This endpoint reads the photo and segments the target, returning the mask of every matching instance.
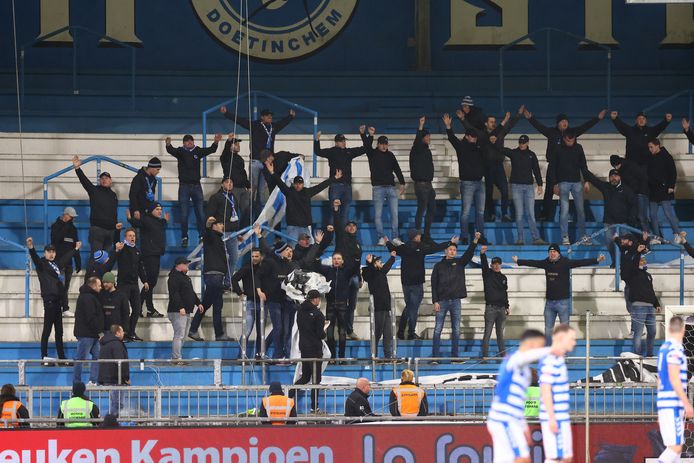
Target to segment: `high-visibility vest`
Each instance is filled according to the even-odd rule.
[[[286,425],[286,420],[290,417],[294,404],[294,400],[282,395],[271,395],[262,399],[263,405],[267,413],[269,420],[272,425]]]
[[[82,420],[91,418],[91,413],[93,405],[93,401],[85,400],[79,397],[72,397],[70,400],[64,400],[61,404],[61,411],[65,419],[70,420],[65,423],[66,427],[90,427],[94,425],[89,422],[81,421]]]
[[[531,386],[527,388],[526,397],[524,416],[526,417],[539,417],[540,395],[540,386]]]
[[[22,404],[20,401],[11,400],[13,401],[6,401],[3,403],[2,410],[0,418],[0,428],[9,427],[18,427],[19,423],[16,421],[18,418],[18,411]],[[4,424],[7,422],[7,425]]]
[[[398,408],[401,416],[413,417],[418,416],[421,403],[425,394],[423,390],[415,385],[411,384],[402,384],[392,389],[396,397]]]

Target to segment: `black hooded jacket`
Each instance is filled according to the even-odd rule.
[[[445,257],[433,267],[431,278],[432,294],[432,299],[434,303],[449,300],[467,298],[465,274],[465,266],[472,260],[477,244],[473,242],[468,247],[464,254],[460,258],[449,259]]]
[[[620,182],[616,187],[609,182],[600,180],[591,172],[586,167],[582,171],[584,178],[592,184],[602,193],[604,200],[604,216],[603,220],[605,224],[627,224],[635,227],[637,224],[637,215],[638,207],[635,194],[630,187]]]
[[[319,140],[314,140],[314,153],[319,157],[328,159],[330,176],[333,179],[338,168],[342,171],[342,177],[334,182],[339,183],[352,184],[352,161],[356,158],[366,153],[368,149],[364,146],[351,148],[339,148],[335,146],[325,149],[321,149]]]
[[[286,222],[288,226],[308,227],[313,224],[311,208],[311,198],[316,195],[329,186],[333,179],[327,179],[317,185],[310,187],[304,187],[298,192],[293,186],[289,187],[282,181],[281,176],[276,173],[272,175],[275,180],[277,186],[284,195],[286,199]]]
[[[432,152],[429,145],[423,142],[423,139],[426,134],[423,130],[418,130],[415,137],[409,156],[410,175],[413,181],[418,182],[431,182],[434,177],[434,168]]]
[[[145,167],[142,167],[137,173],[131,182],[129,193],[129,207],[131,214],[138,210],[143,215],[150,210],[151,206],[156,203],[156,195],[157,181],[156,176],[151,176],[147,174]]]
[[[61,217],[58,218],[51,227],[51,242],[56,248],[56,261],[63,261],[63,256],[75,249],[76,244],[79,240],[77,229],[72,220],[67,222],[63,221]],[[79,252],[75,251],[72,255],[74,259],[74,267],[76,271],[81,271],[81,258]],[[71,267],[71,259],[64,263],[66,267]]]
[[[562,144],[562,140],[564,132],[560,130],[557,126],[552,127],[548,127],[543,124],[533,116],[528,121],[537,131],[547,138],[546,161],[550,164],[547,171],[549,175],[552,162],[554,158],[554,151],[558,146]],[[599,117],[595,117],[590,119],[581,125],[571,129],[574,134],[577,138],[586,132],[600,121]],[[546,183],[556,183],[553,178]]]
[[[239,221],[240,215],[239,204],[236,197],[231,191],[227,192],[222,188],[209,197],[206,211],[206,217],[214,217],[217,222],[224,223],[224,232],[236,232],[239,228]]]
[[[260,154],[263,150],[268,149],[274,152],[274,144],[276,135],[288,125],[293,119],[292,115],[288,115],[276,122],[273,121],[268,129],[260,120],[249,121],[249,119],[236,115],[233,112],[229,111],[223,114],[225,118],[234,121],[240,126],[250,131],[251,137],[251,158],[255,160],[260,160]],[[271,139],[268,147],[268,133]]]
[[[64,289],[64,276],[59,270],[65,267],[65,263],[70,261],[75,250],[65,254],[61,260],[52,262],[57,266],[58,272],[45,257],[39,257],[34,247],[29,250],[29,252],[38,276],[41,290],[41,296],[44,302],[56,302],[61,300]]]
[[[674,193],[670,193],[667,189],[674,189],[677,181],[677,170],[673,158],[665,148],[661,147],[660,152],[655,155],[651,155],[648,161],[648,167],[647,171],[650,196],[649,197],[651,202],[672,201],[675,197]]]
[[[148,213],[142,216],[139,220],[132,217],[128,220],[132,225],[140,229],[140,243],[142,256],[160,256],[166,253],[166,228],[169,222],[164,218],[158,218]]]
[[[118,385],[127,384],[130,379],[129,363],[125,362],[121,362],[121,382],[118,381],[118,362],[105,362],[99,364],[98,383],[105,385]],[[100,340],[100,350],[99,359],[120,360],[128,359],[128,351],[126,345],[111,332],[108,330]]]
[[[518,259],[517,266],[525,266],[545,269],[546,278],[546,299],[551,300],[557,300],[568,299],[570,296],[570,270],[574,268],[599,264],[598,260],[594,258],[588,259],[569,259],[560,256],[558,260],[552,261],[548,258],[541,260],[532,260]]]
[[[424,284],[425,280],[425,260],[427,255],[434,254],[442,251],[447,248],[450,242],[441,243],[417,242],[410,240],[399,246],[395,246],[389,240],[386,244],[389,251],[395,251],[401,258],[401,282],[403,286],[408,286]]]
[[[183,308],[188,314],[192,313],[196,306],[200,306],[201,302],[193,287],[190,277],[186,274],[173,268],[170,272],[168,276],[167,286],[169,295],[169,300],[167,312],[172,313],[178,312]]]
[[[201,177],[200,170],[200,165],[203,158],[216,152],[218,148],[218,143],[214,142],[210,147],[206,148],[195,146],[190,150],[182,146],[178,148],[174,148],[171,144],[166,145],[167,152],[176,158],[178,162],[178,177],[180,184],[199,185]]]
[[[325,318],[320,309],[309,301],[304,301],[300,306],[297,312],[297,326],[299,333],[299,347],[302,358],[318,358],[322,357],[322,340],[326,337],[325,328]]]
[[[108,291],[103,288],[99,295],[99,296],[104,312],[104,330],[108,331],[111,325],[116,324],[127,327],[129,320],[129,301],[126,294],[117,289],[114,291]]]
[[[475,143],[471,143],[466,138],[458,139],[452,128],[446,130],[448,139],[456,152],[458,163],[459,179],[465,181],[480,181],[484,175],[485,171],[485,164],[483,151],[478,138]]]
[[[232,151],[232,144],[230,140],[227,140],[223,149],[220,159],[223,171],[223,177],[232,179],[234,187],[245,188],[250,188],[250,182],[249,182],[244,160],[238,153]]]
[[[147,280],[146,272],[142,258],[142,254],[136,246],[130,246],[126,244],[121,251],[116,251],[116,256],[111,257],[117,259],[118,268],[117,277],[118,285],[132,285],[138,283],[138,275],[141,282],[145,283]]]
[[[117,219],[118,199],[116,194],[112,189],[94,185],[86,176],[80,167],[75,170],[81,184],[89,196],[90,204],[90,225],[109,230],[114,230],[118,221]]]
[[[616,128],[626,139],[626,159],[642,166],[647,166],[650,155],[648,148],[648,142],[657,137],[667,128],[669,122],[664,119],[656,125],[651,127],[648,126],[640,127],[636,125],[631,126],[627,124],[618,117],[612,121]]]
[[[391,293],[389,287],[388,279],[387,275],[395,262],[395,257],[391,256],[381,269],[377,269],[373,263],[368,264],[362,268],[363,281],[367,282],[370,293],[373,297],[375,311],[391,311]]]
[[[104,317],[103,308],[97,292],[85,284],[80,288],[75,311],[74,336],[77,338],[83,337],[88,338],[98,338],[104,331]]]
[[[623,158],[619,158],[619,170],[622,181],[626,185],[628,185],[635,194],[648,195],[649,193],[648,178],[646,172],[646,166],[637,164],[636,162],[627,160]]]

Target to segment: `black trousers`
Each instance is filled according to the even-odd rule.
[[[153,304],[153,291],[158,281],[160,269],[160,260],[161,256],[157,255],[152,256],[143,256],[143,263],[147,277],[147,282],[149,286],[149,290],[145,292],[144,287],[140,293],[140,301],[141,299],[140,309],[146,302],[147,310],[150,314],[155,311]]]
[[[378,358],[378,345],[379,341],[383,336],[383,351],[385,359],[393,357],[392,344],[392,322],[389,310],[374,311],[374,321],[375,353]]]
[[[328,302],[326,313],[326,319],[331,322],[326,334],[327,334],[327,343],[332,355],[332,358],[344,358],[346,349],[346,341],[348,322],[348,310],[347,301]],[[339,355],[336,355],[336,349],[335,330],[337,324],[339,340]]]
[[[542,215],[546,221],[554,221],[556,203],[553,199],[553,190],[555,185],[555,181],[547,172],[543,201]]]
[[[504,335],[503,333],[504,325],[506,318],[506,308],[504,307],[492,305],[486,305],[484,317],[484,332],[482,346],[482,357],[488,357],[489,344],[493,326],[496,328],[496,334],[497,344],[499,352],[499,356],[503,356],[505,349]]]
[[[44,315],[43,328],[40,345],[42,358],[48,356],[48,342],[52,329],[55,328],[55,341],[58,358],[65,359],[65,355],[63,343],[62,305],[61,301],[54,300],[56,301],[44,301]]]
[[[495,208],[493,194],[493,187],[496,186],[500,192],[501,198],[501,215],[508,215],[509,202],[508,183],[503,163],[496,163],[487,167],[485,177],[485,216],[488,218],[495,214]]]
[[[105,250],[110,252],[114,242],[114,239],[117,240],[116,236],[120,236],[120,231],[113,229],[106,229],[96,226],[90,226],[89,231],[88,240],[90,247],[90,252],[95,252],[99,250]]]
[[[415,228],[420,228],[422,221],[423,216],[424,218],[424,237],[430,237],[430,231],[436,207],[436,194],[431,182],[415,182],[414,186],[417,202],[417,206],[415,220]]]
[[[141,310],[140,289],[138,284],[126,284],[124,285],[118,285],[118,290],[125,294],[130,306],[130,316],[128,326],[123,326],[129,336],[134,336],[136,333],[136,328],[140,315]],[[125,325],[125,320],[123,322]]]
[[[322,362],[318,361],[302,361],[302,372],[301,377],[293,384],[298,385],[302,385],[310,383],[315,385],[320,384],[322,377]],[[311,394],[311,409],[316,411],[318,403],[318,389],[312,389]],[[293,399],[296,395],[296,389],[292,389],[290,392],[289,397]],[[322,354],[311,355],[307,358],[320,358]]]
[[[62,311],[69,311],[69,303],[68,299],[69,291],[69,287],[71,279],[73,272],[73,266],[66,266],[64,269],[64,278],[65,276],[64,285],[64,290],[61,303],[62,305]]]

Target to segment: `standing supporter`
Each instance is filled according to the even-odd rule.
[[[258,290],[260,286],[258,279],[263,261],[262,251],[258,248],[251,249],[251,260],[232,276],[231,282],[233,292],[240,296],[244,294],[246,298],[245,305],[246,331],[242,334],[247,341],[255,326],[256,333],[255,346],[255,352],[256,358],[260,358],[261,354],[261,340],[264,335],[261,331],[261,316],[263,317],[263,321],[262,326],[265,326],[265,321],[267,318],[267,309],[261,314],[261,301]],[[247,358],[248,348],[246,345],[246,351],[241,354],[243,358]],[[243,290],[239,284],[239,280],[243,285]]]
[[[223,178],[230,178],[232,182],[232,193],[236,201],[238,210],[239,220],[243,227],[247,226],[250,222],[250,209],[251,187],[248,177],[243,158],[239,154],[241,141],[233,133],[229,135],[222,152],[220,159],[223,171]]]
[[[416,332],[418,313],[424,294],[425,270],[425,260],[427,255],[443,251],[452,244],[458,243],[458,237],[454,235],[449,242],[439,243],[423,242],[421,230],[408,230],[409,240],[404,244],[397,246],[387,240],[386,245],[389,251],[395,251],[401,258],[401,270],[400,275],[404,298],[405,306],[398,325],[397,337],[401,340],[405,339],[405,332],[407,329],[407,339],[414,340],[421,339]]]
[[[401,244],[398,231],[398,196],[403,194],[405,190],[405,180],[398,162],[395,156],[389,149],[389,141],[387,136],[379,136],[377,140],[377,148],[373,150],[373,139],[376,131],[375,127],[368,127],[368,135],[361,133],[362,140],[366,148],[370,171],[370,177],[372,188],[372,199],[374,203],[375,213],[374,221],[379,239],[378,246],[385,246],[386,236],[382,219],[384,202],[388,202],[391,219],[391,230],[393,241],[397,244]],[[395,176],[399,182],[399,191],[395,185]]]
[[[357,236],[357,223],[354,221],[350,221],[345,224],[342,221],[343,214],[341,213],[343,207],[340,200],[338,199],[333,201],[333,221],[336,240],[335,247],[335,251],[341,253],[345,262],[354,264],[357,268],[361,266],[362,248]],[[353,328],[358,293],[363,283],[358,271],[350,281],[350,288],[348,300],[347,335],[353,340],[358,340]]]
[[[178,257],[175,261],[174,268],[169,272],[167,284],[169,297],[168,310],[167,308],[168,317],[173,327],[172,356],[172,361],[180,366],[186,364],[182,359],[182,348],[186,337],[189,331],[191,322],[191,315],[195,310],[202,312],[204,308],[200,300],[193,287],[192,282],[188,274],[190,261],[183,257]]]
[[[469,218],[473,203],[476,211],[475,231],[481,233],[484,244],[484,215],[485,193],[483,178],[484,174],[484,156],[476,132],[472,130],[466,130],[464,139],[457,138],[451,126],[452,119],[448,114],[444,114],[443,118],[448,140],[456,151],[460,182],[460,190],[462,203],[461,212],[461,234],[462,244],[467,244],[468,240]]]
[[[233,192],[235,188],[232,178],[227,177],[223,177],[221,188],[209,198],[206,213],[208,217],[214,217],[217,223],[222,224],[224,252],[226,256],[228,268],[224,278],[223,285],[225,290],[230,288],[230,280],[231,276],[235,270],[239,252],[238,247],[238,238],[230,236],[239,230],[240,224],[240,211],[238,207],[237,198]]]
[[[141,253],[141,259],[143,264],[146,277],[147,288],[143,287],[140,293],[140,313],[142,305],[147,305],[147,317],[160,318],[164,316],[154,308],[153,299],[153,293],[159,277],[161,258],[166,253],[166,230],[170,217],[169,213],[163,214],[162,204],[156,203],[151,204],[148,213],[138,219],[128,216],[128,221],[135,227],[140,229]],[[122,325],[127,326],[124,319]]]
[[[98,295],[104,311],[104,330],[107,331],[114,325],[120,325],[127,324],[129,319],[129,305],[127,296],[116,288],[116,278],[113,273],[108,272],[103,275],[102,282],[102,289]]]
[[[97,405],[85,395],[86,387],[84,383],[80,381],[75,381],[72,387],[72,398],[62,401],[57,418],[66,421],[58,424],[59,427],[76,428],[89,427],[93,427],[94,423],[86,420],[99,418],[99,409]]]
[[[250,143],[251,165],[250,163],[251,183],[252,190],[251,192],[252,200],[257,211],[261,210],[261,205],[265,203],[266,186],[262,174],[264,159],[263,160],[260,153],[264,150],[274,151],[275,136],[281,131],[293,120],[297,113],[292,109],[289,110],[289,114],[278,122],[273,123],[273,113],[268,109],[262,109],[260,113],[260,119],[252,121],[229,111],[223,105],[220,110],[224,117],[235,122],[235,123],[248,130],[251,138]]]
[[[213,321],[215,336],[215,341],[232,341],[232,338],[226,335],[222,319],[224,281],[230,268],[228,264],[223,240],[224,232],[224,226],[222,222],[218,222],[216,218],[211,216],[207,219],[204,240],[203,263],[204,292],[202,302],[203,310],[195,313],[187,336],[197,341],[203,341],[198,332],[205,311],[211,307],[213,308]]]
[[[535,194],[542,195],[543,182],[536,154],[529,147],[529,136],[521,135],[518,141],[518,147],[512,150],[504,148],[504,153],[511,161],[511,172],[510,179],[517,231],[516,245],[523,245],[525,241],[525,236],[523,220],[525,214],[531,234],[533,245],[543,245],[548,244],[540,237],[535,218]],[[537,185],[536,192],[533,186],[533,176]]]
[[[370,381],[366,378],[362,377],[357,379],[354,390],[347,398],[345,402],[345,407],[344,416],[349,417],[355,417],[376,416],[372,411],[368,398],[371,388]]]
[[[30,427],[30,423],[17,423],[18,419],[28,420],[30,417],[29,413],[26,407],[17,396],[15,387],[11,384],[5,384],[0,391],[0,409],[1,413],[0,418],[0,429],[7,427],[8,428],[18,428],[16,427],[26,428]]]
[[[148,162],[147,166],[140,169],[131,182],[129,193],[129,212],[138,219],[145,215],[150,210],[156,201],[157,175],[161,170],[162,164],[158,157],[153,157]]]
[[[334,140],[334,146],[330,148],[321,149],[320,144],[320,139],[321,133],[319,130],[314,141],[314,152],[316,156],[328,159],[331,178],[335,176],[338,170],[342,172],[342,178],[330,184],[328,197],[331,203],[338,199],[343,206],[341,219],[342,223],[346,223],[349,219],[349,210],[352,200],[352,161],[359,156],[366,154],[367,150],[365,146],[349,148],[346,147],[346,137],[342,134],[335,135]],[[364,134],[365,130],[365,125],[359,127],[360,134]]]
[[[100,340],[100,360],[128,360],[128,351],[123,341],[125,334],[123,327],[117,324],[112,324]],[[101,362],[99,367],[98,384],[106,386],[119,386],[130,385],[130,372],[128,362]],[[123,393],[116,389],[109,392],[110,402],[109,414],[118,418],[121,409],[125,407],[122,398]]]
[[[464,114],[464,117],[476,128],[480,130],[484,129],[485,121],[485,117],[483,109],[480,107],[475,105],[474,100],[471,96],[465,96],[461,103],[461,109]]]
[[[674,242],[679,243],[679,232],[680,234],[679,222],[672,203],[675,198],[675,191],[677,179],[677,172],[673,157],[669,153],[666,148],[662,147],[659,139],[656,138],[648,142],[648,148],[651,154],[648,163],[647,171],[650,194],[649,198],[650,202],[650,216],[652,231],[656,236],[651,240],[651,244],[661,244],[662,236],[658,219],[658,208],[662,207],[666,218],[670,225],[675,236]]]
[[[653,350],[656,331],[656,312],[661,312],[661,306],[654,290],[652,276],[648,273],[646,258],[641,256],[638,266],[629,265],[624,267],[624,279],[629,288],[629,300],[631,307],[631,320],[632,318],[631,330],[633,333],[633,353],[651,358],[654,354]],[[642,337],[644,326],[647,332],[646,346],[645,353],[642,347]]]
[[[285,396],[280,381],[272,381],[269,387],[269,391],[270,395],[262,399],[258,416],[269,418],[269,421],[262,424],[281,425],[285,425],[290,417],[297,417],[296,407],[294,400]]]
[[[510,313],[510,307],[508,299],[508,285],[507,278],[501,271],[502,260],[498,257],[493,257],[491,263],[491,268],[486,257],[487,246],[482,246],[480,253],[480,265],[481,265],[485,299],[484,328],[484,333],[482,345],[482,357],[488,357],[489,345],[492,329],[496,326],[496,337],[498,349],[498,356],[501,357],[505,355],[504,328],[504,324],[507,317]]]
[[[144,291],[150,291],[143,259],[142,254],[136,246],[136,234],[133,228],[126,230],[125,237],[122,248],[116,250],[118,267],[117,278],[118,286],[128,299],[130,307],[130,317],[127,327],[127,339],[130,341],[143,341],[136,333],[136,329],[142,308],[138,278],[143,284]]]
[[[582,169],[586,168],[586,160],[582,145],[576,142],[576,134],[568,128],[563,134],[562,143],[555,148],[555,160],[552,164],[551,176],[554,180],[554,193],[560,195],[560,227],[563,245],[571,244],[568,232],[569,206],[569,194],[573,197],[577,220],[577,236],[581,237],[584,243],[589,244],[590,238],[586,235],[583,193],[589,191],[589,184],[581,185]]]
[[[644,231],[650,231],[650,217],[649,192],[648,177],[646,173],[646,167],[633,161],[629,161],[617,155],[609,156],[612,167],[618,170],[622,181],[634,192],[638,206],[638,214],[639,228]]]
[[[433,187],[432,183],[434,176],[434,169],[433,158],[430,146],[431,140],[431,133],[423,127],[427,119],[422,115],[419,119],[419,126],[409,156],[410,175],[414,183],[414,189],[417,200],[417,206],[414,227],[418,229],[422,226],[422,220],[424,217],[424,240],[431,240],[431,227],[436,208],[436,193]]]
[[[171,137],[165,138],[166,151],[177,159],[179,187],[178,192],[178,200],[181,211],[181,233],[182,237],[181,244],[184,248],[188,246],[188,222],[190,202],[192,201],[198,231],[201,241],[204,234],[204,226],[205,220],[203,206],[204,197],[202,187],[200,183],[201,176],[200,167],[203,158],[216,152],[218,148],[218,143],[221,139],[221,134],[216,134],[212,145],[207,148],[197,147],[192,135],[187,134],[183,138],[183,146],[175,149],[171,144]]]
[[[81,184],[89,196],[90,206],[90,226],[88,239],[91,252],[102,250],[106,251],[111,249],[116,231],[122,229],[122,223],[118,222],[117,216],[118,200],[116,193],[111,189],[112,183],[112,178],[108,172],[102,172],[99,176],[99,185],[95,186],[86,176],[81,168],[81,162],[78,156],[75,155],[72,159],[73,166]]]
[[[621,236],[615,236],[614,241],[615,245],[620,249],[620,278],[625,282],[624,295],[627,311],[630,315],[632,312],[632,308],[629,295],[629,288],[625,276],[634,270],[639,268],[641,256],[650,251],[647,247],[648,239],[648,233],[644,231],[641,237],[627,233]],[[630,340],[633,335],[633,331],[629,335]]]
[[[395,262],[396,251],[391,251],[391,256],[385,264],[381,260],[380,256],[366,255],[366,261],[367,265],[363,267],[362,272],[364,280],[368,285],[369,291],[373,298],[374,324],[374,354],[377,356],[379,340],[383,337],[383,348],[384,358],[393,358],[392,333],[392,326],[391,313],[392,307],[391,294],[387,275]]]
[[[78,251],[75,250],[76,246],[79,241],[77,230],[74,224],[74,220],[77,216],[75,209],[71,207],[66,207],[63,212],[63,215],[57,219],[55,223],[51,226],[51,243],[55,246],[56,254],[55,258],[56,262],[64,262],[64,267],[60,269],[64,276],[64,290],[62,300],[62,312],[69,312],[69,288],[73,271],[72,262],[74,258],[74,267],[75,273],[81,272],[81,257]],[[73,257],[65,261],[64,256],[69,254]]]
[[[572,260],[562,257],[559,245],[551,244],[548,248],[548,257],[543,260],[535,260],[519,259],[516,255],[512,256],[513,261],[519,266],[524,266],[544,269],[546,277],[546,301],[544,311],[545,333],[547,343],[549,345],[557,316],[559,317],[560,324],[568,324],[571,313],[571,305],[570,274],[571,269],[586,266],[597,265],[606,259],[602,254],[597,258]]]
[[[567,114],[560,114],[556,116],[556,125],[550,128],[540,122],[526,109],[523,114],[530,124],[540,133],[547,138],[548,143],[546,153],[547,168],[545,182],[545,191],[543,203],[543,213],[540,220],[554,221],[555,212],[553,199],[555,179],[551,177],[554,161],[556,148],[562,144],[563,134],[569,127],[569,120]],[[589,130],[604,118],[606,114],[606,110],[602,110],[597,117],[592,118],[581,125],[572,129],[575,137],[579,137]]]
[[[104,335],[104,317],[103,308],[98,296],[101,289],[101,281],[95,277],[91,277],[80,289],[80,294],[77,300],[75,316],[74,335],[77,339],[77,349],[75,355],[73,371],[73,382],[81,381],[82,365],[78,360],[86,360],[89,353],[94,361],[99,358],[99,339]],[[98,378],[99,363],[92,362],[90,366],[89,383],[96,385]]]
[[[429,415],[428,403],[426,393],[423,389],[414,383],[414,373],[408,369],[404,369],[401,375],[401,383],[392,389],[389,398],[389,408],[392,416],[412,417]]]
[[[440,339],[447,313],[450,313],[452,329],[451,339],[452,343],[451,357],[458,357],[461,315],[461,300],[467,297],[465,274],[465,267],[472,259],[476,247],[481,236],[478,231],[462,257],[457,258],[457,244],[451,242],[446,249],[444,258],[434,266],[431,276],[432,298],[436,320],[433,339],[432,357],[440,357]]]
[[[651,127],[647,125],[647,118],[643,110],[637,114],[635,120],[635,125],[630,126],[619,118],[617,111],[611,111],[610,117],[615,127],[621,135],[625,137],[626,141],[626,159],[635,163],[641,166],[647,166],[650,155],[648,147],[648,143],[653,139],[659,136],[668,126],[672,119],[672,114],[666,114],[663,120],[656,125]]]

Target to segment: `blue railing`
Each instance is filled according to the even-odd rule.
[[[544,33],[546,38],[546,91],[552,91],[551,78],[551,55],[552,33],[557,33],[575,39],[577,42],[587,44],[601,49],[606,52],[607,63],[606,76],[606,107],[611,108],[611,67],[612,51],[610,47],[592,40],[588,38],[579,36],[569,32],[555,28],[547,27],[535,31],[518,38],[499,48],[499,93],[501,114],[505,113],[504,90],[504,52],[514,46],[527,39]]]
[[[314,110],[280,97],[261,91],[251,91],[250,93],[246,93],[220,103],[207,109],[202,112],[202,141],[203,147],[207,147],[207,119],[209,114],[215,113],[223,106],[227,106],[244,98],[248,98],[252,100],[252,106],[253,120],[258,119],[258,96],[265,97],[283,104],[285,104],[293,109],[307,113],[313,116],[313,139],[315,140],[318,130],[318,111]],[[313,159],[313,177],[317,177],[317,157],[314,152]],[[203,176],[207,178],[207,158],[203,158]]]
[[[79,91],[77,83],[77,57],[79,32],[83,32],[89,35],[98,37],[104,40],[123,47],[130,48],[131,52],[131,109],[135,108],[136,51],[137,47],[129,43],[123,42],[107,35],[103,35],[90,29],[80,26],[65,26],[56,30],[34,39],[20,46],[19,54],[20,58],[20,74],[21,100],[22,106],[24,102],[25,84],[25,58],[26,48],[45,41],[51,38],[67,31],[71,34],[73,39],[72,70],[72,91],[74,95],[78,95]]]
[[[25,299],[24,303],[25,313],[25,318],[28,318],[30,315],[30,283],[31,261],[28,248],[22,244],[12,241],[0,236],[0,242],[8,245],[17,249],[24,251],[26,255],[25,276]]]
[[[647,114],[651,111],[657,108],[662,106],[667,103],[685,96],[689,97],[688,98],[688,119],[691,124],[694,113],[694,89],[687,89],[674,94],[647,107],[643,109],[643,112]],[[688,154],[692,154],[692,145],[690,142],[688,145]]]
[[[44,243],[49,243],[48,225],[49,221],[48,212],[48,182],[53,179],[73,170],[74,170],[74,166],[71,165],[47,176],[43,178],[43,198],[44,220]],[[82,166],[89,163],[94,162],[96,163],[96,173],[97,183],[100,173],[101,175],[101,162],[106,162],[131,171],[137,173],[139,169],[109,157],[100,155],[93,155],[81,161]],[[160,203],[162,199],[162,182],[161,178],[157,177],[157,197]]]

